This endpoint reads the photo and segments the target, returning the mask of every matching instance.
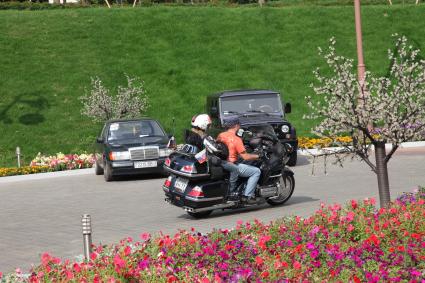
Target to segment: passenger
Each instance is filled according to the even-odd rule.
[[[203,141],[207,134],[206,133],[207,130],[211,124],[211,118],[206,114],[198,114],[200,115],[195,115],[192,119],[191,124],[192,128],[190,130],[186,130],[184,134],[185,138],[185,143],[194,146],[196,146],[198,152],[204,149],[204,146]]]
[[[245,160],[256,160],[260,158],[259,155],[247,153],[245,147],[241,138],[236,135],[236,134],[240,128],[240,123],[238,118],[233,118],[226,121],[225,124],[226,131],[219,134],[216,140],[223,143],[228,147],[229,155],[227,161],[222,162],[222,167],[226,170],[230,172],[230,187],[231,197],[235,198],[236,183],[239,176],[244,177],[248,177],[248,179],[244,193],[242,197],[242,201],[249,204],[256,203],[254,195],[256,186],[261,174],[261,172],[259,168],[238,162],[240,159]]]

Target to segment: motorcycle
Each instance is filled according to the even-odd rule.
[[[170,155],[165,161],[164,166],[165,171],[169,173],[169,177],[165,181],[163,187],[166,202],[182,208],[191,216],[197,218],[207,217],[213,210],[235,209],[260,205],[267,203],[272,206],[281,205],[288,201],[294,192],[295,184],[294,173],[286,165],[293,151],[292,147],[288,144],[281,144],[272,127],[268,125],[252,127],[239,134],[243,139],[247,152],[255,153],[262,157],[258,160],[245,162],[244,163],[260,168],[261,175],[255,190],[255,201],[248,204],[241,199],[248,178],[239,178],[236,187],[236,195],[229,192],[229,173],[220,166],[221,161],[216,154],[216,149],[213,144],[207,141],[205,145],[206,149],[202,151],[191,145],[185,145],[179,150]]]

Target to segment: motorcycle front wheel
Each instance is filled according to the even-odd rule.
[[[281,205],[288,201],[292,195],[294,191],[295,185],[295,180],[293,175],[286,174],[282,174],[282,176],[279,181],[279,182],[282,187],[282,192],[279,196],[275,198],[271,198],[267,200],[268,204],[272,205],[273,206],[277,205]]]

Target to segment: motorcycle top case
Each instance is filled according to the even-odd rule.
[[[179,151],[174,153],[169,156],[169,164],[164,165],[164,169],[169,173],[186,178],[191,180],[195,179],[198,180],[202,179],[206,179],[210,177],[206,154],[204,151],[205,156],[201,155],[204,153],[200,152],[195,154]]]

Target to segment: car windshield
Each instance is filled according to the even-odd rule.
[[[221,99],[221,112],[224,116],[228,115],[252,113],[260,113],[277,114],[282,115],[283,111],[282,110],[281,102],[278,94],[259,94],[255,95],[247,95],[241,96],[225,97]]]
[[[119,122],[111,123],[109,127],[108,141],[130,139],[135,139],[152,136],[163,136],[165,135],[163,131],[156,121],[150,120],[144,120],[140,121]]]

